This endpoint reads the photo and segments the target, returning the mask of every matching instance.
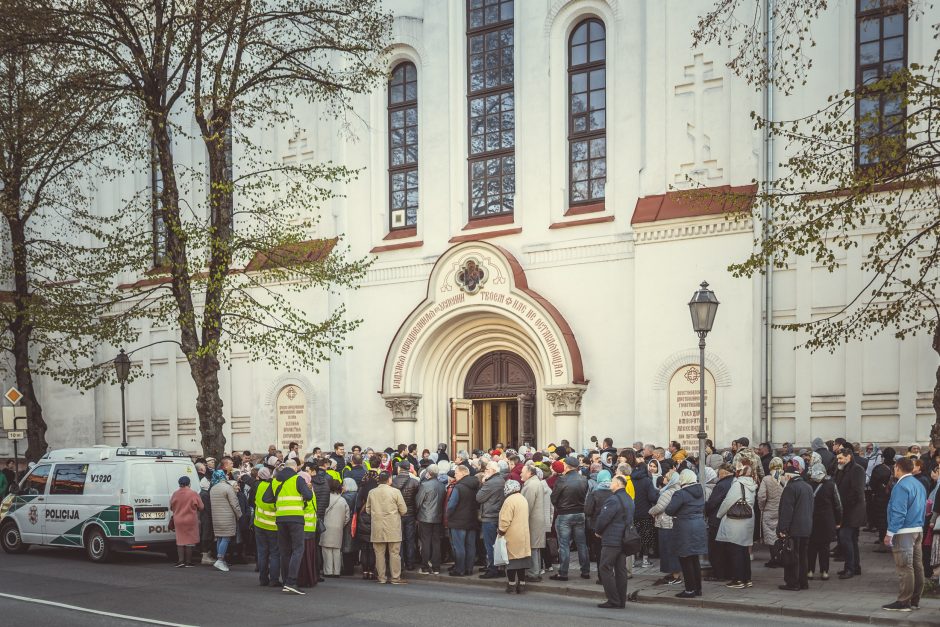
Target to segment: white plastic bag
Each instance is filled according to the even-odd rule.
[[[493,561],[495,566],[503,566],[508,565],[509,561],[507,543],[504,536],[498,536],[495,542],[494,546]]]

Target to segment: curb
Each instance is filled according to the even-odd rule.
[[[763,613],[796,618],[837,621],[856,624],[886,624],[910,627],[927,624],[940,624],[940,617],[932,616],[932,621],[924,614],[936,614],[929,610],[922,610],[901,615],[887,613],[874,615],[852,614],[805,609],[773,606],[759,608]],[[683,600],[658,596],[642,596],[640,591],[634,591],[628,595],[628,601],[634,603],[688,607],[748,613],[753,614],[754,607],[739,603],[703,599]],[[547,585],[543,583],[528,583],[527,591],[572,597],[602,600],[606,598],[599,585],[597,591],[562,584],[556,585]],[[505,580],[481,580],[475,577],[453,577],[438,575],[419,575],[415,573],[409,573],[409,578],[414,581],[420,581],[497,588],[503,586]]]

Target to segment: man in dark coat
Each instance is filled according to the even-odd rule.
[[[556,482],[551,495],[551,501],[556,511],[555,529],[558,538],[559,554],[559,571],[549,579],[567,582],[570,559],[570,543],[573,536],[577,548],[582,579],[590,579],[590,567],[589,554],[585,534],[584,504],[588,488],[587,481],[578,471],[579,461],[572,456],[567,456],[563,462],[565,473]]]
[[[848,579],[861,573],[858,540],[860,528],[864,526],[866,518],[865,487],[866,472],[854,461],[854,451],[846,446],[837,455],[837,470],[834,477],[836,482],[843,507],[843,523],[838,533],[839,543],[845,557],[845,569],[839,573],[840,579]]]
[[[889,501],[890,489],[894,472],[895,456],[895,449],[888,447],[882,451],[882,462],[873,468],[869,482],[869,488],[871,492],[871,507],[872,515],[867,523],[878,531],[879,543],[883,541],[887,531],[887,505]],[[884,545],[879,544],[878,550]]]
[[[725,463],[719,467],[718,472],[719,479],[713,489],[704,509],[707,518],[708,534],[708,551],[709,561],[712,567],[711,575],[704,579],[711,581],[727,581],[731,576],[729,558],[725,549],[726,543],[717,542],[716,539],[721,520],[717,515],[718,511],[728,492],[734,479],[734,471],[730,464]]]
[[[406,513],[401,517],[402,531],[402,559],[406,570],[414,570],[417,558],[416,535],[416,497],[419,487],[419,481],[410,474],[412,464],[407,460],[402,460],[398,465],[397,473],[392,481],[392,486],[401,492],[407,509]]]
[[[795,555],[790,564],[784,566],[785,584],[778,587],[783,590],[796,591],[808,589],[808,540],[812,532],[814,502],[813,488],[802,478],[799,464],[790,459],[786,467],[786,484],[780,498],[778,514],[777,534],[781,538],[789,537],[792,541]]]
[[[599,563],[599,574],[608,600],[597,606],[601,608],[626,608],[627,580],[626,558],[622,549],[622,541],[625,528],[633,524],[634,502],[625,492],[626,479],[622,476],[615,476],[611,482],[611,493],[597,517],[595,529],[596,535],[601,538],[601,555]]]
[[[458,465],[453,471],[455,480],[454,487],[449,496],[446,508],[447,514],[447,523],[450,533],[452,549],[454,554],[454,566],[448,573],[452,576],[467,576],[471,574],[476,557],[477,522],[478,506],[475,496],[480,487],[479,479],[470,475],[468,466]]]

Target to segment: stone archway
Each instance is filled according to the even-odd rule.
[[[537,392],[533,401],[537,423],[533,428],[542,441],[563,436],[575,442],[581,432],[580,399],[587,387],[577,341],[569,325],[555,306],[529,287],[523,269],[510,253],[488,242],[469,242],[453,246],[439,258],[431,272],[426,297],[403,322],[390,344],[385,363],[381,393],[391,413],[397,442],[448,442],[451,399],[461,399],[468,373],[477,359],[495,351],[507,351],[520,356],[531,369]]]

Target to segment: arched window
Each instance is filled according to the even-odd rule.
[[[402,62],[393,68],[388,87],[388,124],[390,208],[389,212],[390,230],[413,228],[417,226],[418,198],[418,129],[417,106],[417,73],[415,65],[410,62]]]
[[[579,23],[572,32],[569,42],[568,72],[569,94],[568,134],[569,142],[569,205],[602,202],[605,196],[606,170],[606,39],[604,24],[598,19],[589,18]]]
[[[514,209],[515,182],[514,135],[515,118],[514,103],[514,0],[467,0],[468,38],[468,74],[469,196],[471,220],[512,214]]]

